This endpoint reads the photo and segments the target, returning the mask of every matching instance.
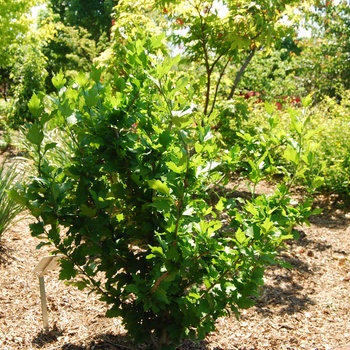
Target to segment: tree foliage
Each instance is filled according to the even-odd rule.
[[[73,76],[77,74],[81,71],[90,71],[93,64],[93,60],[98,54],[98,50],[96,42],[92,40],[90,35],[87,30],[82,27],[65,26],[62,22],[50,21],[50,19],[46,19],[41,24],[41,30],[43,31],[47,30],[51,33],[47,37],[43,46],[42,51],[47,60],[46,69],[48,73],[46,84],[47,91],[53,91],[54,88],[51,82],[53,76],[60,72],[60,70],[64,70],[68,76]]]
[[[114,50],[110,53],[117,52],[114,62],[118,61],[125,41],[135,39],[140,33],[136,28],[141,24],[146,36],[151,36],[160,31],[171,35],[172,41],[170,49],[174,52],[180,52],[183,58],[182,63],[185,70],[192,69],[196,78],[192,85],[195,90],[196,102],[202,106],[205,115],[209,117],[217,112],[213,113],[218,102],[232,99],[245,70],[256,53],[271,47],[275,44],[282,41],[292,29],[283,23],[282,18],[287,7],[296,3],[295,1],[282,1],[242,3],[241,1],[208,2],[196,1],[161,1],[133,2],[124,0],[119,2],[116,8],[116,17],[114,37]],[[224,112],[221,104],[222,120],[231,112]]]
[[[30,19],[28,17],[30,8],[35,5],[39,1],[31,0],[19,0],[14,2],[6,1],[1,1],[0,4],[0,30],[1,34],[0,41],[1,48],[0,55],[0,67],[3,68],[8,66],[11,60],[11,56],[9,53],[9,48],[14,41],[19,42],[22,40],[29,28],[30,23]]]
[[[96,43],[103,35],[109,38],[112,21],[111,15],[114,7],[118,2],[115,0],[91,0],[87,1],[81,0],[50,0],[49,5],[53,12],[59,16],[59,20],[66,25],[75,28],[82,27],[90,33],[92,38]]]
[[[24,125],[27,122],[35,120],[28,108],[28,103],[34,92],[39,93],[45,92],[45,80],[47,75],[46,64],[46,58],[43,54],[40,38],[33,31],[28,31],[26,38],[22,43],[16,43],[12,45],[10,52],[16,59],[13,63],[11,70],[12,90],[11,88],[12,98],[9,104],[8,113],[8,123],[10,127],[17,129]]]
[[[346,1],[334,2],[336,1],[316,1],[315,6],[312,11],[306,13],[306,22],[311,32],[311,38],[305,38],[302,42],[302,53],[298,62],[300,69],[299,74],[303,83],[307,90],[315,92],[315,99],[320,100],[325,96],[332,97],[336,97],[340,103],[342,92],[350,88],[349,62],[350,39],[350,7]]]

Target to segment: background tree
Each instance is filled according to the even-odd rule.
[[[5,99],[10,86],[10,68],[14,61],[15,56],[12,56],[10,48],[14,43],[20,44],[25,38],[27,32],[32,22],[29,14],[31,7],[32,7],[40,2],[39,0],[19,0],[14,2],[6,1],[0,1],[0,34],[1,32],[0,41],[0,85],[2,88],[2,95]]]
[[[45,93],[45,80],[47,75],[46,64],[46,58],[42,52],[42,43],[36,31],[27,31],[26,39],[19,43],[13,44],[11,48],[10,52],[16,59],[11,68],[11,78],[12,82],[11,95],[11,100],[9,101],[8,114],[7,118],[9,126],[15,129],[17,129],[27,122],[35,121],[28,108],[28,103],[33,93]]]
[[[225,9],[224,13],[214,2],[203,2],[199,1],[189,2],[184,1],[173,6],[169,6],[168,13],[175,19],[181,19],[182,23],[175,20],[174,25],[185,27],[189,23],[187,33],[174,34],[175,41],[186,48],[185,53],[189,60],[200,64],[205,70],[206,85],[204,107],[205,114],[211,113],[217,97],[217,88],[228,68],[235,69],[230,85],[226,89],[226,97],[231,100],[246,69],[254,55],[261,50],[267,49],[282,40],[287,34],[291,27],[284,25],[281,19],[287,5],[292,5],[296,1],[275,1],[271,2],[259,1],[250,3],[238,1],[224,1],[219,5]]]
[[[47,82],[47,87],[51,92],[53,88],[51,81],[52,77],[61,70],[65,71],[69,75],[75,75],[79,71],[90,71],[93,61],[106,46],[110,35],[110,29],[112,25],[111,13],[114,5],[114,1],[91,1],[87,2],[75,0],[69,1],[57,1],[53,0],[48,2],[48,7],[41,12],[39,22],[40,30],[48,34],[44,39],[43,52],[47,59],[47,69],[48,73]]]
[[[58,15],[61,22],[68,26],[75,27],[75,28],[80,27],[84,28],[91,34],[91,38],[97,42],[103,36],[109,38],[112,25],[112,20],[111,15],[113,11],[113,7],[117,4],[118,0],[91,0],[87,1],[81,0],[49,0],[49,7],[52,9],[53,13]]]
[[[277,43],[282,41],[293,28],[287,25],[281,20],[287,5],[293,5],[297,1],[276,1],[270,2],[260,1],[249,3],[231,0],[222,2],[184,1],[148,1],[143,7],[138,2],[120,1],[116,9],[116,33],[122,30],[124,37],[133,36],[131,28],[119,22],[137,23],[140,18],[149,18],[149,21],[154,23],[155,27],[167,33],[172,33],[172,43],[175,54],[180,46],[184,48],[181,53],[185,70],[191,69],[196,72],[197,79],[192,86],[200,88],[196,93],[198,99],[197,102],[202,106],[205,117],[210,117],[218,100],[231,100],[245,71],[256,52],[267,49]],[[120,35],[116,34],[113,41],[120,46]],[[198,83],[204,79],[206,84]]]
[[[315,99],[320,101],[324,96],[335,97],[339,103],[344,90],[350,89],[350,62],[349,58],[350,52],[350,8],[347,1],[316,1],[314,9],[306,13],[306,21],[307,27],[310,31],[310,38],[304,38],[301,42],[302,53],[297,63],[300,67],[299,74],[302,78],[302,82],[307,90],[315,92]]]
[[[281,103],[291,103],[293,100],[296,101],[302,96],[306,96],[305,87],[300,82],[301,78],[297,75],[300,73],[300,67],[297,63],[301,50],[299,47],[299,40],[294,37],[290,36],[282,39],[280,43],[277,43],[267,51],[260,51],[253,57],[251,63],[246,70],[246,74],[242,77],[239,90],[239,94],[247,98],[254,97],[253,100],[262,102],[267,101]]]
[[[20,43],[24,37],[29,28],[31,21],[28,16],[30,8],[39,2],[35,0],[19,0],[14,2],[6,1],[1,1],[0,6],[0,30],[1,34],[0,41],[1,48],[0,55],[0,67],[7,67],[11,60],[11,56],[9,52],[9,47],[15,42]]]
[[[74,76],[80,71],[90,71],[93,64],[93,59],[98,56],[99,51],[96,43],[86,29],[82,27],[77,27],[67,26],[63,23],[59,21],[57,22],[50,17],[43,20],[40,25],[40,30],[47,34],[43,41],[42,53],[46,58],[46,69],[48,73],[46,80],[46,87],[47,91],[53,91],[52,77],[61,70],[65,71],[68,76]]]

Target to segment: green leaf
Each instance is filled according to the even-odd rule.
[[[118,308],[114,308],[114,307],[112,308],[108,310],[107,310],[106,314],[105,314],[107,318],[112,318],[119,317],[121,314],[121,310]]]
[[[162,247],[156,246],[150,246],[151,250],[151,251],[154,255],[163,257],[164,256],[164,252]]]
[[[265,102],[265,109],[267,113],[271,115],[275,110],[275,106],[272,104],[268,102]]]
[[[29,225],[31,231],[31,235],[34,237],[37,237],[41,235],[45,232],[44,227],[44,223],[42,222],[36,222]]]
[[[103,71],[103,68],[100,67],[100,68],[93,66],[90,74],[91,79],[96,83],[99,83],[101,78],[101,75]]]
[[[45,144],[44,153],[45,153],[50,150],[55,148],[57,144],[56,142],[51,142],[53,143],[49,143]]]
[[[82,87],[88,86],[86,85],[90,82],[89,81],[85,73],[83,72],[79,72],[75,79],[76,83]]]
[[[66,80],[62,71],[61,69],[60,72],[55,75],[52,79],[52,82],[54,86],[57,90],[59,90],[66,84]]]
[[[170,194],[170,190],[165,183],[157,179],[153,179],[151,180],[147,180],[148,184],[150,188],[159,192],[165,195],[169,195]]]
[[[323,208],[316,208],[312,210],[312,215],[317,215],[323,212]]]
[[[170,200],[166,199],[164,199],[161,197],[157,197],[153,198],[153,203],[152,203],[148,205],[155,208],[160,212],[170,212],[171,208],[171,204]]]
[[[188,84],[188,78],[186,77],[180,78],[177,82],[175,87],[171,88],[169,93],[169,97],[172,97],[176,95],[176,93],[184,89]]]
[[[305,136],[304,134],[304,139],[307,140],[309,140],[313,138],[316,134],[320,133],[320,128],[315,128],[317,129],[309,130],[306,134]]]
[[[95,88],[91,88],[90,90],[84,92],[84,97],[86,105],[91,108],[92,107],[96,106],[97,103],[99,99],[98,92],[99,91]]]
[[[165,289],[159,287],[155,290],[154,295],[155,299],[166,304],[169,304],[169,299],[168,299],[166,290],[163,290]]]
[[[309,107],[312,103],[312,94],[311,94],[309,95],[308,95],[304,98],[302,98],[302,103],[303,107]]]
[[[163,63],[156,66],[156,77],[157,79],[161,79],[164,75],[168,74],[174,65],[178,64],[181,58],[180,55],[178,55],[174,57],[166,57]]]
[[[259,216],[259,212],[257,208],[255,207],[253,203],[249,202],[248,202],[245,207],[246,211],[252,214],[254,218]]]
[[[139,287],[138,289],[137,285],[133,284],[130,284],[126,286],[125,289],[128,293],[133,293],[138,294],[139,292]]]
[[[70,283],[68,283],[78,288],[79,291],[80,289],[80,291],[85,289],[88,285],[89,284],[85,281],[79,281]]]
[[[27,202],[25,197],[17,190],[13,188],[11,188],[11,189],[7,191],[8,196],[14,200],[14,201],[22,206],[26,206]]]
[[[58,109],[60,113],[61,113],[63,117],[68,118],[73,114],[73,111],[69,104],[68,100],[63,101],[65,102],[59,104]]]
[[[299,163],[299,155],[297,151],[290,145],[288,145],[283,155],[286,160],[290,161],[296,165],[300,164]]]
[[[242,308],[243,309],[247,309],[255,305],[255,301],[252,299],[248,297],[240,297],[242,298],[238,298],[236,302],[238,307]]]
[[[291,117],[291,129],[292,131],[296,131],[298,135],[302,135],[303,129],[303,124],[295,115],[291,114],[290,113]],[[293,112],[292,110],[291,112]]]
[[[185,163],[181,164],[183,165],[178,165],[173,162],[166,162],[166,164],[170,170],[178,174],[184,173],[185,172],[187,168],[187,164]]]
[[[195,145],[195,149],[196,153],[201,153],[205,147],[203,144],[197,142]]]
[[[126,83],[124,79],[121,77],[119,77],[115,79],[114,83],[117,91],[119,92],[123,92],[126,87]]]
[[[61,270],[59,276],[60,279],[63,280],[68,280],[76,276],[77,274],[77,272],[74,267],[74,263],[72,261],[64,259],[62,259],[60,260]]]
[[[147,260],[150,260],[157,257],[155,254],[148,254],[146,257]]]
[[[53,244],[50,242],[40,242],[36,247],[37,250],[41,249],[43,246],[50,246]]]
[[[172,120],[175,125],[180,128],[182,128],[186,127],[192,123],[193,122],[191,114],[192,114],[192,109],[190,108],[186,109],[184,109],[180,111],[172,111]]]
[[[151,37],[151,44],[153,49],[159,48],[159,47],[163,45],[163,42],[165,38],[166,35],[167,34],[164,33],[160,34],[161,35]]]
[[[44,109],[44,108],[42,105],[41,101],[38,96],[34,93],[28,103],[28,107],[33,116],[37,118],[40,117]]]
[[[44,134],[39,125],[39,123],[35,122],[29,126],[26,136],[27,140],[31,143],[35,145],[40,146],[44,138]]]
[[[224,203],[221,197],[218,203],[217,203],[215,207],[216,209],[217,210],[221,212],[224,210],[225,206],[224,207]]]
[[[239,244],[243,244],[247,239],[247,238],[244,231],[243,231],[239,228],[236,232],[235,237],[237,241]]]
[[[324,178],[320,176],[316,176],[316,177],[312,179],[312,184],[313,188],[316,188],[314,189],[321,187],[324,183]]]
[[[191,292],[188,294],[189,299],[199,300],[201,297],[201,295],[199,293]]]
[[[160,134],[159,137],[159,142],[162,146],[166,147],[171,144],[171,143],[173,139],[170,130],[166,130]]]
[[[82,204],[80,208],[81,212],[84,216],[91,217],[95,217],[97,212],[98,211],[94,208],[91,208],[86,205],[87,204]]]
[[[170,247],[166,255],[168,259],[172,260],[172,261],[176,262],[180,260],[180,255],[178,251],[175,246],[170,246]]]
[[[274,227],[274,223],[271,221],[269,217],[267,217],[261,225],[261,227],[264,231],[265,233],[269,233],[272,228]]]

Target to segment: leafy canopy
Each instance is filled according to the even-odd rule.
[[[109,37],[112,24],[111,13],[112,15],[113,7],[117,4],[117,0],[91,0],[87,1],[81,0],[49,0],[49,5],[53,12],[58,15],[61,22],[68,26],[75,27],[81,27],[85,29],[90,33],[93,40],[98,41],[102,35]]]
[[[1,49],[0,54],[0,67],[7,67],[12,57],[9,54],[9,48],[12,43],[16,41],[19,42],[22,40],[25,34],[28,30],[31,23],[29,15],[30,9],[35,5],[40,2],[36,0],[28,0],[8,1],[0,1],[0,33],[1,31],[0,42]]]

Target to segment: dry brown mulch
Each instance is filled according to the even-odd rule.
[[[291,270],[275,267],[269,269],[266,276],[266,284],[256,306],[243,312],[239,322],[234,318],[219,319],[217,332],[210,334],[204,343],[196,344],[187,341],[178,349],[246,350],[261,349],[292,350],[299,349],[330,350],[350,349],[350,209],[335,196],[320,200],[318,204],[325,209],[324,213],[313,219],[311,227],[302,229],[300,241],[289,244],[290,249],[282,254],[283,258],[294,266]],[[59,281],[57,271],[51,271],[45,276],[49,315],[49,330],[43,330],[38,278],[32,271],[42,257],[50,253],[47,247],[37,250],[38,240],[30,236],[28,226],[32,219],[27,219],[18,223],[5,233],[0,241],[0,350],[23,349],[60,349],[64,350],[133,349],[133,345],[127,342],[120,319],[108,319],[104,317],[105,307],[94,295],[89,295]]]

